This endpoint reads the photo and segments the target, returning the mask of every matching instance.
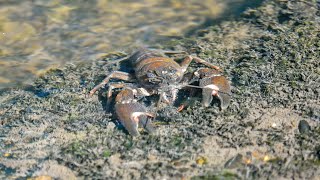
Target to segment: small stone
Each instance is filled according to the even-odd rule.
[[[310,130],[311,128],[307,121],[303,120],[302,119],[299,123],[298,128],[300,133],[303,134],[307,134]]]
[[[224,167],[227,168],[236,168],[242,165],[243,161],[243,155],[239,154],[236,155],[236,156],[230,159],[225,163]]]
[[[266,162],[270,161],[271,157],[270,159],[270,156],[266,155],[263,157],[263,161]]]
[[[196,163],[199,165],[207,164],[207,158],[206,158],[202,156],[201,156],[196,159]]]
[[[12,155],[9,153],[4,153],[3,156],[6,157],[10,157]]]

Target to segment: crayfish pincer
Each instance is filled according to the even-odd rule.
[[[199,78],[199,86],[204,89],[202,89],[202,102],[203,106],[208,107],[212,101],[213,100],[213,96],[216,96],[220,101],[220,106],[222,110],[226,109],[229,106],[231,98],[231,92],[230,85],[227,79],[226,78],[221,72],[214,69],[206,68],[202,68],[193,73],[195,74],[194,75]]]
[[[113,71],[99,84],[90,91],[90,97],[100,88],[108,84],[108,91],[107,96],[109,105],[113,89],[118,88],[125,88],[116,97],[116,103],[115,107],[116,113],[120,121],[131,135],[138,135],[138,124],[144,126],[147,131],[152,132],[153,130],[152,126],[150,123],[150,117],[154,117],[154,115],[147,112],[146,107],[140,102],[138,97],[142,97],[154,95],[159,95],[158,107],[162,103],[172,105],[175,101],[177,99],[178,91],[186,87],[193,87],[203,89],[203,105],[208,106],[212,100],[212,96],[217,96],[221,102],[221,108],[224,109],[229,105],[230,99],[230,86],[227,80],[220,72],[220,68],[197,57],[194,57],[189,55],[183,59],[181,63],[178,63],[172,59],[164,55],[166,53],[176,53],[171,51],[155,51],[147,49],[140,49],[134,53],[130,57],[126,58],[130,63],[134,71],[133,73],[129,73],[120,71]],[[194,73],[193,82],[187,77],[186,73],[187,69],[192,61],[206,66],[209,68],[203,68],[195,71]],[[129,82],[131,83],[108,83],[112,79],[117,79]],[[193,86],[189,84],[193,83],[194,79],[199,82],[199,86]]]
[[[150,117],[152,118],[155,116],[147,111],[146,107],[140,103],[135,99],[136,93],[137,95],[137,90],[128,88],[127,88],[119,92],[116,97],[115,111],[121,123],[126,129],[129,133],[130,135],[135,136],[139,135],[138,128],[139,126],[144,128],[145,129],[150,133],[151,133],[155,130],[152,126]]]

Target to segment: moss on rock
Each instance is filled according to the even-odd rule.
[[[111,178],[116,179],[157,179],[162,178],[225,179],[248,178],[291,178],[295,177],[307,179],[319,176],[319,121],[320,103],[319,61],[320,57],[319,12],[316,1],[287,1],[267,0],[257,9],[249,9],[237,20],[226,22],[200,30],[193,36],[187,39],[176,40],[164,43],[162,48],[184,50],[222,67],[226,76],[232,81],[233,93],[231,105],[226,111],[222,112],[215,106],[207,108],[200,107],[199,102],[195,102],[195,106],[179,114],[175,114],[166,109],[161,112],[168,123],[158,123],[155,135],[143,134],[135,139],[130,136],[119,126],[114,115],[107,110],[104,90],[90,99],[86,96],[91,88],[105,77],[106,73],[122,67],[117,65],[107,65],[107,63],[119,57],[113,56],[77,65],[69,65],[60,69],[52,70],[36,80],[32,86],[1,91],[0,104],[1,125],[0,134],[0,154],[15,154],[12,158],[0,156],[0,178],[40,176],[38,170],[53,163],[65,167],[79,177],[99,179]],[[247,159],[234,168],[226,169],[224,164],[239,153]],[[302,118],[310,124],[310,133],[300,135],[297,124]],[[206,163],[201,165],[196,163],[199,156],[206,158]],[[192,68],[199,67],[193,63]]]

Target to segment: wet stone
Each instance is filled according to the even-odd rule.
[[[310,132],[311,128],[308,122],[304,120],[300,120],[298,127],[300,133],[302,134],[306,134]]]

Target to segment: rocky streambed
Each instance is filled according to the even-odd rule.
[[[132,138],[116,123],[117,119],[112,112],[106,110],[105,92],[101,90],[91,98],[87,97],[88,92],[111,71],[121,69],[121,65],[108,63],[122,56],[114,52],[103,58],[79,64],[70,64],[62,68],[51,70],[36,80],[32,85],[4,90],[0,92],[0,178],[63,179],[216,179],[293,179],[316,179],[320,177],[320,116],[320,78],[320,36],[319,32],[320,22],[319,2],[313,1],[302,1],[270,0],[264,2],[260,7],[248,10],[237,20],[229,21],[199,30],[191,37],[166,42],[159,48],[164,49],[187,51],[223,68],[232,85],[232,100],[228,110],[220,111],[217,105],[206,108],[201,107],[200,102],[195,101],[194,105],[177,114],[172,107],[167,107],[159,111],[160,117],[155,122],[157,131],[152,135],[145,133],[136,138]],[[192,68],[197,68],[198,64],[193,64]]]

